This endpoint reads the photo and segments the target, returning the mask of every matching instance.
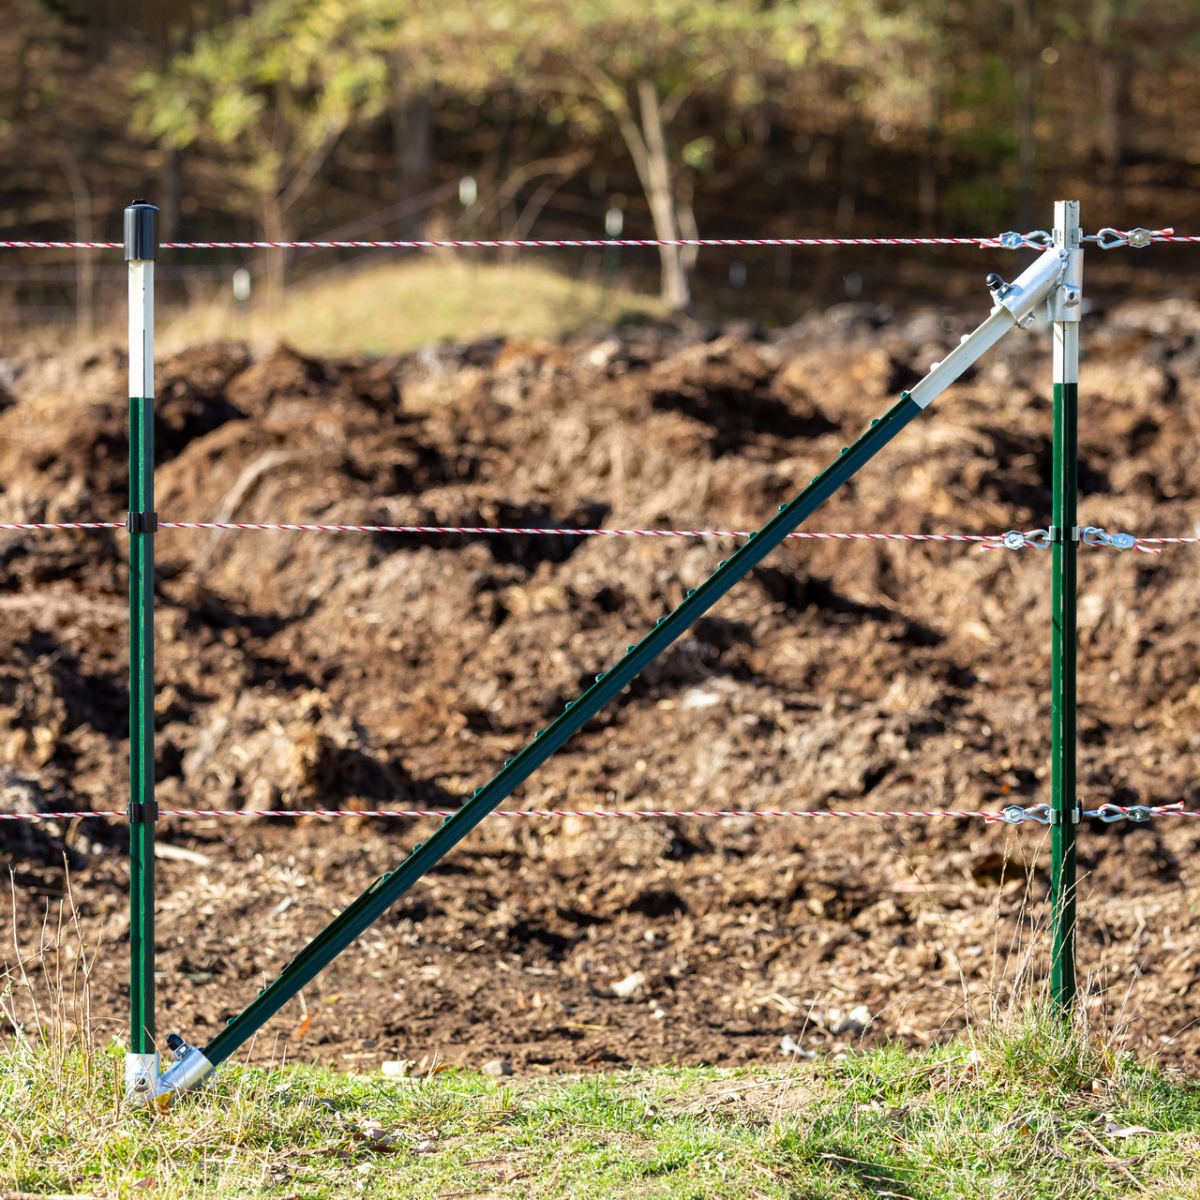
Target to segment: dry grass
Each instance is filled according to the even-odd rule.
[[[186,344],[229,338],[267,344],[282,339],[305,353],[317,355],[384,354],[403,352],[443,340],[470,341],[496,336],[508,338],[555,338],[583,331],[599,331],[627,318],[659,313],[657,298],[570,277],[532,260],[511,264],[482,263],[446,252],[323,275],[290,290],[278,321],[271,320],[264,306],[255,305],[243,314],[225,297],[172,318],[160,318],[159,339],[162,350],[175,350]]]

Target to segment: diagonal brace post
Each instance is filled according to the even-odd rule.
[[[996,303],[989,317],[851,445],[843,448],[838,458],[755,534],[655,627],[549,725],[511,759],[423,844],[416,845],[398,869],[380,877],[304,948],[250,1004],[201,1050],[173,1038],[178,1061],[162,1075],[157,1095],[193,1086],[255,1033],[264,1023],[375,921],[606,704],[612,700],[796,528],[890,442],[946,388],[1010,330],[1023,322],[1055,285],[1063,269],[1058,253],[1048,250],[1002,293],[992,292]]]

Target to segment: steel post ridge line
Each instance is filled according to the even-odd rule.
[[[264,1023],[387,910],[593,716],[618,695],[755,566],[880,451],[981,356],[1014,327],[1026,325],[1035,308],[1053,293],[1064,270],[1064,252],[1048,248],[1011,284],[992,288],[993,308],[984,322],[878,419],[832,463],[696,588],[690,589],[682,603],[651,630],[546,728],[541,730],[424,843],[416,845],[399,868],[380,877],[321,932],[282,971],[256,998],[201,1050],[174,1034],[167,1040],[177,1059],[155,1082],[153,1101],[166,1104],[173,1093],[195,1086],[248,1040]]]
[[[161,1062],[155,1038],[155,908],[154,599],[154,271],[157,254],[155,219],[158,209],[142,201],[135,201],[124,211],[124,256],[128,266],[129,386],[128,390],[129,482],[129,774],[130,1043],[125,1063],[126,1094],[148,1094],[155,1088]]]
[[[1068,1013],[1076,999],[1076,925],[1077,833],[1080,806],[1077,797],[1077,558],[1080,536],[1077,517],[1078,483],[1078,373],[1083,261],[1078,201],[1055,203],[1054,244],[1068,260],[1062,283],[1050,301],[1050,314],[1053,324],[1053,373],[1051,735],[1051,876],[1050,885],[1051,967],[1050,990],[1054,1003]]]

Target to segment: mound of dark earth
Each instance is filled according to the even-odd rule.
[[[523,1070],[651,1061],[771,1062],[785,1033],[812,1049],[835,1049],[857,1036],[861,1005],[874,1017],[865,1037],[929,1041],[1008,1001],[1010,984],[1044,953],[1046,832],[963,821],[567,820],[490,820],[311,988],[270,1027],[255,1049],[370,1068],[383,1059],[479,1061],[503,1055]],[[241,345],[202,346],[159,364],[157,511],[166,520],[755,529],[968,328],[968,319],[843,307],[771,335],[634,326],[597,341],[443,347],[392,360],[312,361],[284,348],[256,357]],[[453,807],[718,563],[729,541],[166,531],[158,537],[158,760],[160,802],[169,809]],[[1049,554],[936,543],[792,541],[760,568],[512,799],[514,808],[977,809],[1048,798]],[[161,841],[193,856],[159,862],[160,1025],[203,1041],[376,875],[395,865],[427,825],[356,817],[342,820],[163,819]],[[0,793],[5,811],[125,807],[125,534],[121,533],[0,533]],[[1158,556],[1090,549],[1081,555],[1081,795],[1086,805],[1200,800],[1200,550],[1177,546]],[[1049,524],[1049,341],[1044,331],[1010,338],[809,523],[820,531],[995,532]],[[1087,326],[1082,383],[1082,523],[1144,534],[1191,534],[1200,515],[1200,307],[1178,302],[1117,308]],[[1200,877],[1190,869],[1200,825],[1167,818],[1145,826],[1087,824],[1082,834],[1080,957],[1097,1021],[1122,1010],[1133,1044],[1179,1061],[1200,1053]],[[90,358],[14,358],[0,418],[0,521],[119,520],[127,503],[124,364],[116,351]],[[97,946],[92,1007],[106,1036],[123,1030],[128,932],[123,824],[83,820],[40,828],[0,822],[0,847],[15,873],[17,941],[30,961],[50,953],[68,878],[86,943]]]

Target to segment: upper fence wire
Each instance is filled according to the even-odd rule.
[[[1025,233],[1010,231],[991,236],[957,237],[857,237],[703,238],[468,239],[235,241],[169,241],[160,243],[160,249],[177,250],[256,249],[510,249],[583,248],[828,247],[885,246],[973,246],[989,249],[1045,249],[1052,244],[1052,235],[1043,229]],[[1141,248],[1161,242],[1200,243],[1200,236],[1176,235],[1172,228],[1121,230],[1107,227],[1082,239],[1106,250],[1128,247]],[[0,240],[1,249],[55,249],[62,250],[123,249],[123,242]]]

